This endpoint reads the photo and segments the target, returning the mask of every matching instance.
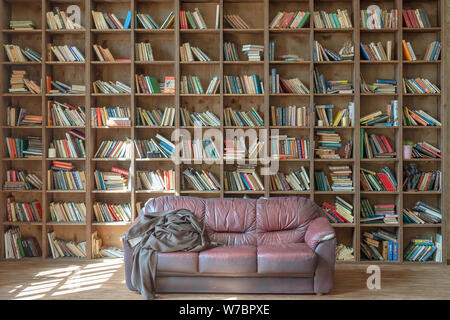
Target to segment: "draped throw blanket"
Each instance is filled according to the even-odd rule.
[[[157,264],[157,252],[190,251],[200,251],[215,245],[209,241],[203,222],[196,218],[193,212],[186,209],[175,210],[158,212],[144,212],[140,217],[136,224],[130,228],[126,236],[127,241],[133,249],[133,262],[131,276],[131,280],[134,287],[147,299],[154,299],[156,270]]]

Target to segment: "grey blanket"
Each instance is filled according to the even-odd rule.
[[[155,287],[155,281],[157,261],[157,252],[190,251],[200,251],[214,245],[210,242],[204,228],[204,224],[196,218],[193,212],[185,209],[156,212],[144,212],[136,224],[129,229],[127,233],[127,241],[133,249],[133,260],[131,276],[132,285],[147,299],[154,299]]]

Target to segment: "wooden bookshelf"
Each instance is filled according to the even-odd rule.
[[[401,42],[404,38],[412,42],[419,57],[430,41],[439,40],[445,49],[444,24],[444,0],[419,1],[413,0],[390,0],[376,1],[382,9],[399,9],[399,28],[370,30],[360,28],[359,12],[373,3],[368,0],[218,0],[214,1],[192,0],[0,0],[0,41],[29,47],[41,53],[43,62],[9,63],[3,49],[0,54],[1,81],[0,86],[2,115],[8,105],[22,106],[44,117],[44,126],[24,127],[8,127],[2,121],[0,175],[2,186],[7,169],[40,171],[44,185],[42,191],[2,191],[0,201],[4,204],[7,196],[14,195],[17,201],[40,201],[43,209],[43,221],[39,223],[7,222],[6,206],[0,205],[0,258],[4,257],[3,231],[10,225],[19,226],[23,235],[35,235],[41,246],[44,259],[51,258],[46,232],[54,230],[57,237],[66,240],[87,241],[87,258],[91,259],[91,233],[96,231],[105,244],[122,247],[120,239],[131,223],[104,223],[94,221],[93,206],[95,202],[130,202],[133,214],[132,222],[136,216],[136,202],[146,203],[147,198],[168,195],[188,195],[206,197],[237,197],[286,196],[291,195],[308,197],[320,205],[324,200],[333,203],[337,194],[354,205],[354,224],[334,224],[338,242],[354,247],[355,263],[366,262],[361,256],[359,247],[363,231],[384,227],[397,234],[399,243],[398,261],[374,262],[403,264],[403,251],[413,236],[443,234],[443,262],[447,259],[446,208],[447,175],[445,61],[403,61]],[[231,166],[225,163],[213,164],[174,164],[168,159],[136,159],[133,148],[131,159],[93,159],[94,154],[103,139],[145,139],[161,132],[168,138],[173,130],[181,128],[192,131],[193,127],[181,127],[180,108],[185,107],[192,111],[212,111],[221,119],[221,125],[213,128],[223,132],[236,127],[224,126],[224,106],[244,111],[249,106],[254,106],[264,117],[265,127],[245,127],[241,129],[277,129],[292,136],[313,140],[317,129],[312,111],[314,104],[333,104],[345,107],[352,100],[355,105],[355,123],[349,128],[332,127],[346,138],[353,140],[353,157],[332,161],[314,159],[314,152],[310,149],[310,159],[280,161],[280,170],[291,170],[303,165],[310,170],[311,191],[271,191],[269,176],[263,176],[265,192],[223,191],[225,173]],[[47,188],[46,173],[53,159],[48,158],[48,143],[73,128],[46,126],[46,110],[49,99],[85,106],[87,117],[86,127],[77,129],[85,133],[87,158],[58,160],[71,161],[86,172],[87,191],[53,192]],[[359,116],[385,107],[388,102],[397,99],[401,115],[403,106],[422,107],[442,122],[443,127],[405,127],[400,118],[398,127],[369,129],[393,137],[397,158],[385,160],[359,159]],[[394,172],[399,183],[403,180],[403,167],[412,162],[425,169],[442,170],[444,178],[442,192],[405,192],[400,188],[395,192],[365,192],[360,190],[359,168],[378,169],[386,165]],[[269,29],[270,22],[278,11],[318,11],[335,12],[338,8],[348,9],[354,27],[346,29],[314,29],[312,16],[302,29]],[[86,95],[8,94],[10,70],[26,70],[35,80],[49,75],[74,84],[86,84]],[[113,12],[123,21],[127,12],[149,13],[160,25],[172,9],[177,14],[171,30],[146,30],[136,25],[133,15],[130,30],[95,30],[90,10]],[[330,165],[347,164],[352,167],[354,192],[314,191],[314,172]],[[360,200],[363,196],[373,201],[395,203],[399,221],[397,225],[365,225],[360,223]],[[9,159],[4,141],[7,136],[25,136],[29,134],[42,135],[44,155],[41,159]],[[288,106],[294,104],[308,107],[313,120],[307,127],[288,127],[272,126],[270,122],[270,106]],[[442,209],[442,224],[430,225],[407,225],[402,222],[401,208],[410,208],[419,197]],[[149,191],[136,189],[136,171],[162,169],[175,169],[176,185],[174,191]],[[130,170],[131,190],[124,192],[94,191],[94,170],[110,170],[112,166]],[[182,169],[190,167],[212,170],[219,179],[223,190],[209,192],[182,190]],[[91,125],[90,109],[102,106],[125,106],[130,108],[132,125],[124,127],[95,127]],[[86,202],[87,222],[61,223],[50,222],[48,204],[52,201],[73,201]],[[79,5],[82,13],[81,22],[84,30],[47,30],[46,13],[56,7],[65,11],[69,4]],[[175,126],[167,127],[136,126],[136,107],[153,108],[173,105],[176,109]],[[264,94],[224,94],[223,75],[240,75],[257,73],[264,82]],[[313,62],[313,44],[314,39],[335,49],[350,39],[355,47],[355,60],[340,62]],[[163,82],[164,76],[176,76],[176,94],[136,94],[134,74],[153,75]],[[272,67],[283,77],[297,77],[309,87],[310,95],[270,94],[269,84]],[[313,70],[316,66],[330,80],[347,79],[353,81],[354,94],[314,94]],[[403,159],[402,143],[405,138],[416,141],[429,141],[441,148],[442,160]],[[394,56],[392,61],[361,61],[359,42],[394,40]],[[198,75],[205,89],[212,76],[219,76],[221,83],[218,93],[212,95],[180,94],[179,78],[183,75]],[[86,58],[86,63],[64,63],[48,60],[46,52],[48,43],[76,45]],[[439,85],[442,94],[402,94],[401,82],[403,77],[422,76]],[[396,94],[360,94],[360,71],[368,83],[377,78],[396,78],[398,85]],[[402,27],[401,9],[425,7],[433,28],[419,29]],[[180,30],[178,10],[192,10],[198,7],[209,28],[205,30]],[[92,83],[97,80],[118,80],[131,87],[131,94],[93,94]],[[198,46],[211,57],[212,62],[180,62],[179,46],[185,42]],[[134,43],[151,41],[155,62],[135,62]],[[98,62],[92,47],[95,43],[110,48],[116,58],[129,58],[132,62]],[[249,62],[239,49],[244,44],[264,44],[263,61]],[[223,19],[223,14],[238,14],[249,24],[250,30],[230,29]],[[295,53],[305,61],[269,61],[269,44],[275,41],[276,55]],[[37,29],[29,31],[8,30],[9,20],[33,20]],[[235,42],[241,61],[224,61],[223,42]],[[219,28],[214,30],[216,5],[220,6]]]

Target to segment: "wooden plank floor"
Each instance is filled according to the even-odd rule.
[[[126,287],[124,279],[124,268],[122,259],[107,259],[96,261],[57,261],[27,260],[20,263],[13,261],[6,261],[0,262],[0,299],[143,299],[140,295],[130,291]],[[280,299],[450,299],[450,267],[441,265],[426,265],[420,266],[398,265],[381,266],[381,290],[369,290],[366,286],[367,276],[366,271],[367,265],[346,265],[336,264],[335,286],[330,294],[320,297],[312,295],[257,295],[219,294],[158,294],[159,299]]]

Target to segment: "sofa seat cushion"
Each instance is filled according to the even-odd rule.
[[[258,273],[314,273],[317,263],[317,257],[313,251],[304,243],[286,243],[288,244],[270,245],[259,245],[257,251]]]
[[[177,251],[175,252],[157,252],[158,258],[157,267],[157,271],[164,272],[198,273],[198,260],[199,252],[191,252]]]
[[[212,273],[255,273],[257,269],[256,266],[256,253],[257,251],[255,246],[225,246],[221,247],[217,247],[199,252],[199,272]]]

